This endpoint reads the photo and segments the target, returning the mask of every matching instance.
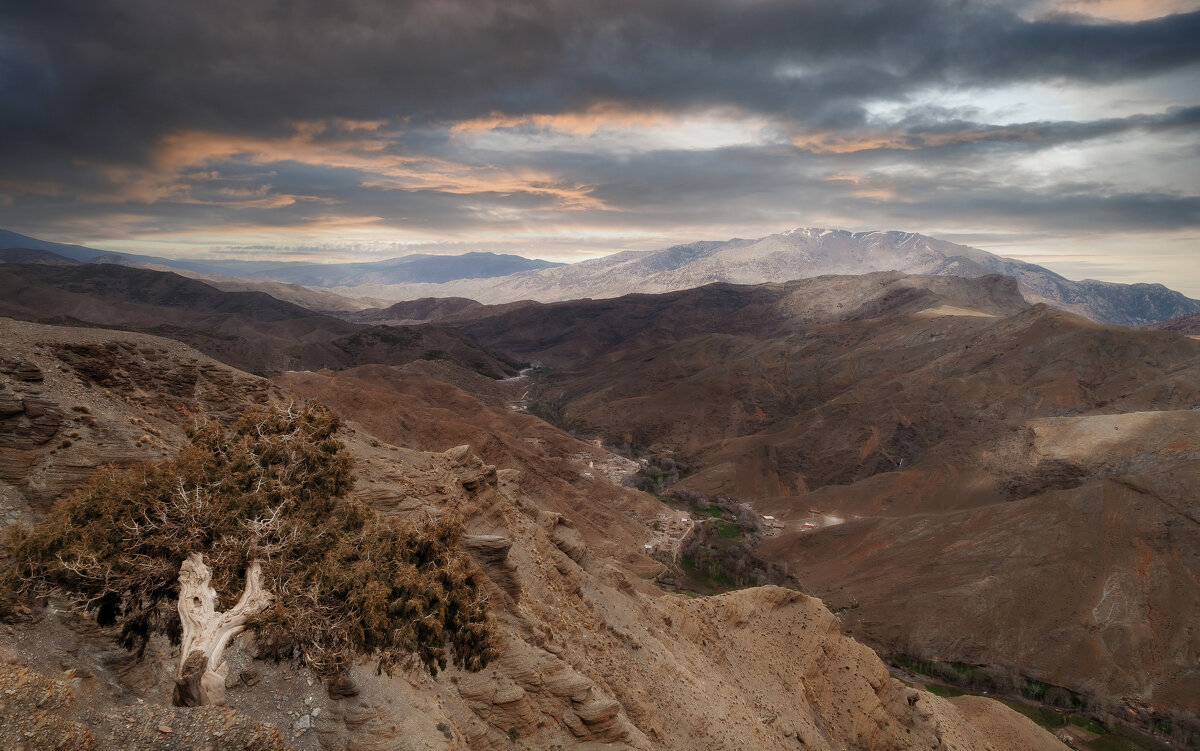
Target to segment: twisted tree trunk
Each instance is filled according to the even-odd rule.
[[[211,574],[200,553],[192,553],[181,566],[178,608],[183,630],[179,666],[177,670],[174,703],[178,706],[221,706],[225,704],[225,678],[229,669],[223,660],[223,652],[230,639],[242,632],[249,618],[265,609],[273,599],[271,594],[263,588],[259,562],[252,563],[247,571],[245,590],[236,605],[223,613],[215,613],[216,592],[211,585]]]

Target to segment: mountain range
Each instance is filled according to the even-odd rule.
[[[376,307],[364,320],[405,319],[404,315],[383,312],[387,301],[456,297],[492,304],[529,300],[544,302],[589,298],[610,298],[633,292],[657,293],[687,289],[714,282],[756,284],[828,275],[896,271],[912,274],[975,277],[998,273],[1014,277],[1025,300],[1045,303],[1099,322],[1131,326],[1145,325],[1200,312],[1200,302],[1159,284],[1124,284],[1094,280],[1072,281],[1044,267],[913,233],[897,232],[851,232],[827,229],[797,229],[752,240],[706,241],[651,251],[629,251],[568,265],[493,253],[469,253],[453,256],[417,254],[375,262],[318,264],[224,261],[180,261],[155,257],[110,253],[88,248],[48,242],[0,230],[0,252],[46,251],[80,262],[122,264],[186,274],[231,291],[262,291],[312,309],[345,314]],[[55,262],[44,255],[29,262]]]
[[[526,258],[521,256],[486,252],[470,252],[458,255],[414,254],[375,262],[289,265],[265,270],[252,274],[251,278],[272,280],[318,287],[353,287],[377,284],[385,285],[411,283],[443,283],[461,279],[477,279],[501,277],[527,271],[560,267],[565,264]]]
[[[255,280],[272,281],[320,287],[355,286],[370,284],[439,283],[455,280],[502,276],[524,271],[557,267],[563,264],[508,254],[473,252],[456,255],[414,254],[373,262],[326,264],[268,261],[245,261],[222,259],[185,260],[108,251],[41,240],[6,230],[0,230],[0,251],[14,250],[43,251],[80,263],[114,263],[210,275],[244,277]],[[39,262],[45,262],[50,257],[43,255]]]
[[[881,271],[974,277],[998,273],[1016,278],[1022,295],[1031,303],[1043,302],[1106,324],[1141,325],[1200,311],[1200,302],[1158,284],[1121,284],[1092,280],[1072,281],[1043,267],[913,233],[897,232],[852,232],[826,229],[799,229],[760,238],[695,243],[646,252],[625,252],[564,266],[484,280],[462,280],[434,285],[369,285],[334,288],[344,294],[367,294],[381,298],[465,297],[489,304],[529,299],[544,302],[588,298],[612,298],[631,292],[658,293],[687,289],[714,282],[755,284],[837,274],[858,274]]]

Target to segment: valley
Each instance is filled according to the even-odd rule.
[[[49,408],[66,412],[74,402],[89,402],[95,430],[114,437],[121,426],[150,423],[167,448],[181,444],[181,422],[162,419],[167,409],[198,410],[203,390],[184,380],[153,380],[155,372],[208,370],[215,382],[245,380],[233,394],[254,393],[269,403],[311,394],[333,403],[349,422],[341,438],[355,459],[355,495],[376,508],[408,518],[460,509],[468,535],[465,543],[485,573],[502,635],[503,655],[479,675],[448,669],[436,680],[414,674],[378,676],[366,665],[335,693],[317,691],[302,664],[252,662],[246,647],[233,647],[226,726],[243,728],[227,747],[352,749],[386,747],[505,748],[514,743],[528,747],[737,748],[749,741],[759,748],[909,747],[914,737],[932,747],[987,748],[994,741],[1029,748],[1056,748],[1054,739],[998,704],[968,708],[898,684],[870,649],[841,635],[836,619],[818,600],[788,589],[764,587],[698,600],[668,595],[647,580],[662,564],[640,553],[651,534],[648,522],[667,510],[655,498],[585,474],[577,455],[605,456],[539,420],[485,402],[418,372],[285,374],[273,384],[208,361],[183,346],[140,334],[104,331],[108,346],[82,350],[98,331],[8,322],[4,338],[24,359],[4,388],[14,393],[30,382]],[[63,748],[93,748],[87,738],[154,748],[178,727],[204,734],[204,713],[166,708],[171,681],[155,665],[172,651],[166,640],[152,642],[144,660],[130,658],[105,632],[52,609],[25,613],[0,636],[6,668],[0,679],[73,699],[36,712],[42,738],[74,739]],[[29,514],[45,468],[57,466],[59,428],[46,440],[34,439],[25,465],[10,468],[2,488],[14,511]],[[121,461],[158,457],[161,448],[136,442],[139,450]],[[7,709],[0,738],[25,728]],[[110,369],[122,379],[101,384],[84,374]],[[26,436],[20,419],[5,425],[6,435]],[[456,404],[471,411],[469,420],[451,420]],[[60,674],[68,667],[66,683],[38,677]],[[9,458],[17,448],[9,441],[0,447]],[[445,448],[465,438],[471,447]],[[69,477],[64,490],[84,479]]]
[[[1026,298],[1013,277],[920,275],[891,271],[747,285],[717,283],[675,292],[560,302],[419,301],[332,317],[255,292],[225,291],[172,273],[112,265],[38,263],[0,264],[6,290],[4,336],[0,495],[9,523],[31,523],[108,462],[129,466],[170,457],[185,444],[184,428],[200,414],[231,421],[245,406],[314,399],[345,419],[342,439],[355,462],[354,497],[387,514],[411,520],[461,514],[466,548],[483,572],[501,635],[501,658],[482,672],[380,677],[357,665],[347,695],[317,692],[301,711],[261,689],[313,680],[300,662],[267,666],[245,644],[232,647],[231,705],[259,730],[295,748],[743,748],[911,748],[917,737],[933,749],[1062,748],[1053,735],[1078,716],[1125,734],[1141,728],[1184,746],[1195,741],[1200,659],[1200,526],[1195,491],[1200,457],[1200,342],[1181,333],[1103,325]],[[136,700],[167,706],[171,680],[153,668],[173,647],[156,640],[146,661],[129,660],[98,630],[48,611],[22,612],[0,642],[5,661],[49,675],[71,668],[77,705],[54,720],[110,739],[113,708]],[[957,695],[912,665],[954,665],[987,677],[990,693],[1022,698],[1025,686],[1079,698],[1060,716],[1023,708],[1050,730],[988,698]]]
[[[1116,703],[1133,694],[1185,715],[1198,711],[1197,645],[1189,625],[1197,620],[1195,471],[1200,347],[1185,337],[1104,327],[1044,306],[1028,307],[985,278],[935,297],[929,279],[865,276],[757,287],[711,287],[669,295],[524,307],[458,324],[479,340],[554,366],[548,399],[558,404],[563,425],[650,458],[665,456],[690,470],[662,491],[670,496],[736,499],[780,525],[756,547],[757,556],[780,565],[839,612],[845,627],[885,653],[990,665]],[[836,288],[842,309],[816,315],[825,284]]]

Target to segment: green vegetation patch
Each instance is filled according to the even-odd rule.
[[[968,695],[964,691],[954,688],[937,684],[928,684],[923,687],[929,692],[940,697],[947,698]]]
[[[960,687],[972,693],[1006,694],[1036,703],[1066,710],[1087,710],[1087,702],[1084,697],[1065,688],[1010,674],[995,668],[964,663],[932,661],[904,655],[892,656],[892,663],[916,674],[932,677],[945,683]]]
[[[734,541],[740,541],[745,539],[745,534],[738,524],[721,520],[716,521],[719,536]]]
[[[1028,704],[1024,702],[1003,698],[997,698],[997,700],[1014,710],[1028,717],[1041,726],[1052,730],[1066,726],[1068,721],[1068,715],[1058,710],[1048,707]]]
[[[928,677],[956,686],[927,685],[926,689],[938,696],[985,695],[1001,702],[1047,729],[1056,730],[1071,725],[1098,736],[1079,747],[1093,751],[1166,751],[1177,748],[1200,748],[1200,723],[1189,717],[1161,713],[1145,718],[1146,727],[1165,738],[1172,739],[1169,744],[1149,734],[1120,723],[1101,724],[1093,717],[1080,713],[1089,708],[1089,702],[1080,695],[1062,687],[1008,674],[987,666],[934,661],[903,655],[891,657],[892,664],[909,672]],[[1113,712],[1114,708],[1092,707],[1091,711],[1104,718]]]
[[[685,589],[703,595],[717,594],[733,590],[738,588],[721,563],[712,559],[697,560],[695,556],[686,554],[681,556],[680,564],[683,574],[683,578],[680,586]]]
[[[1074,714],[1070,716],[1070,724],[1092,733],[1102,735],[1106,733],[1106,729],[1091,718],[1084,715]]]
[[[1169,745],[1150,736],[1127,727],[1121,726],[1097,739],[1087,742],[1086,748],[1096,751],[1173,751],[1176,747]],[[1182,748],[1196,747],[1186,745]]]

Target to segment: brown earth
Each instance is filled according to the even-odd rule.
[[[70,682],[46,677],[24,666],[0,663],[0,744],[9,751],[98,751],[117,748],[127,751],[168,751],[172,749],[200,749],[215,751],[286,751],[288,747],[278,730],[271,725],[254,721],[231,709],[214,707],[187,710],[153,705],[137,705],[101,710],[79,707]]]
[[[171,338],[187,344],[216,359],[246,371],[263,374],[292,369],[344,368],[371,362],[399,364],[419,359],[443,359],[494,377],[513,374],[515,363],[496,353],[484,351],[457,330],[428,325],[401,327],[356,324],[312,311],[261,292],[223,291],[203,282],[176,274],[110,264],[49,265],[41,264],[0,264],[0,314],[23,320],[136,330]]]
[[[691,470],[673,490],[740,499],[783,521],[783,530],[760,545],[759,557],[788,566],[806,587],[839,609],[850,631],[886,652],[994,666],[1116,703],[1131,697],[1171,711],[1200,712],[1200,511],[1200,421],[1200,343],[1176,334],[1103,326],[1043,305],[1026,308],[996,279],[956,280],[941,288],[921,277],[883,274],[751,287],[716,285],[681,293],[523,307],[461,324],[480,341],[553,366],[547,400],[557,403],[571,428],[638,451],[666,455]]]
[[[364,309],[345,316],[349,320],[366,323],[380,323],[398,325],[435,321],[481,306],[477,301],[465,298],[451,297],[447,298],[425,298],[399,302],[387,307]]]
[[[1145,329],[1172,331],[1192,336],[1200,336],[1200,314],[1191,314],[1177,317],[1169,320],[1147,325]]]
[[[0,730],[39,740],[95,738],[99,748],[275,748],[272,724],[291,746],[304,749],[851,749],[1062,749],[1054,738],[998,703],[964,708],[893,680],[872,650],[842,635],[837,620],[817,599],[769,586],[699,600],[665,593],[643,578],[659,565],[637,553],[650,534],[647,515],[661,507],[653,497],[580,477],[585,446],[528,416],[485,404],[421,374],[365,367],[349,373],[287,374],[279,387],[215,364],[224,376],[272,399],[287,398],[292,388],[328,398],[350,419],[342,437],[356,460],[356,494],[389,513],[416,518],[457,508],[467,520],[466,545],[486,572],[502,646],[502,656],[482,673],[376,675],[368,663],[355,668],[348,682],[323,691],[302,666],[251,661],[247,640],[229,651],[231,710],[166,709],[173,648],[163,640],[152,642],[146,661],[136,662],[117,650],[105,631],[52,607],[29,614],[26,621],[0,630],[0,658],[26,667],[0,668],[0,694],[14,702],[12,687],[35,684],[49,703],[42,727],[26,736],[28,715],[0,722]],[[100,351],[85,350],[73,367],[50,368],[49,351],[98,332],[10,323],[4,334],[10,358],[47,364],[49,388],[67,390]],[[100,397],[93,408],[115,422],[169,407],[182,397],[170,382],[130,379],[77,393]],[[112,344],[156,342],[163,354],[157,365],[193,368],[205,358],[174,343],[134,334],[108,332]],[[473,448],[434,452],[408,446],[443,448],[470,437],[497,467],[477,457]],[[224,743],[215,739],[215,711],[226,732],[246,733]]]
[[[8,248],[0,250],[0,263],[9,263],[26,264],[30,263],[67,266],[79,264],[79,262],[49,251],[24,248]]]
[[[269,383],[221,364],[177,342],[148,335],[83,328],[46,326],[0,318],[0,337],[6,353],[0,357],[0,510],[9,520],[25,516],[29,509],[44,510],[52,499],[84,482],[100,465],[112,463],[124,465],[163,458],[176,452],[184,441],[183,427],[200,412],[233,417],[251,403],[265,401],[271,390]]]
[[[587,477],[587,462],[604,462],[608,453],[577,439],[531,415],[489,404],[446,382],[396,367],[369,365],[344,371],[288,372],[273,380],[286,392],[317,400],[355,421],[365,431],[386,443],[415,450],[441,452],[466,443],[487,464],[521,469],[523,492],[543,510],[559,514],[573,510],[573,526],[591,547],[608,556],[623,558],[641,574],[659,570],[659,564],[634,553],[640,550],[649,533],[644,523],[627,521],[632,518],[650,520],[663,509],[652,497],[618,487],[598,476]]]

